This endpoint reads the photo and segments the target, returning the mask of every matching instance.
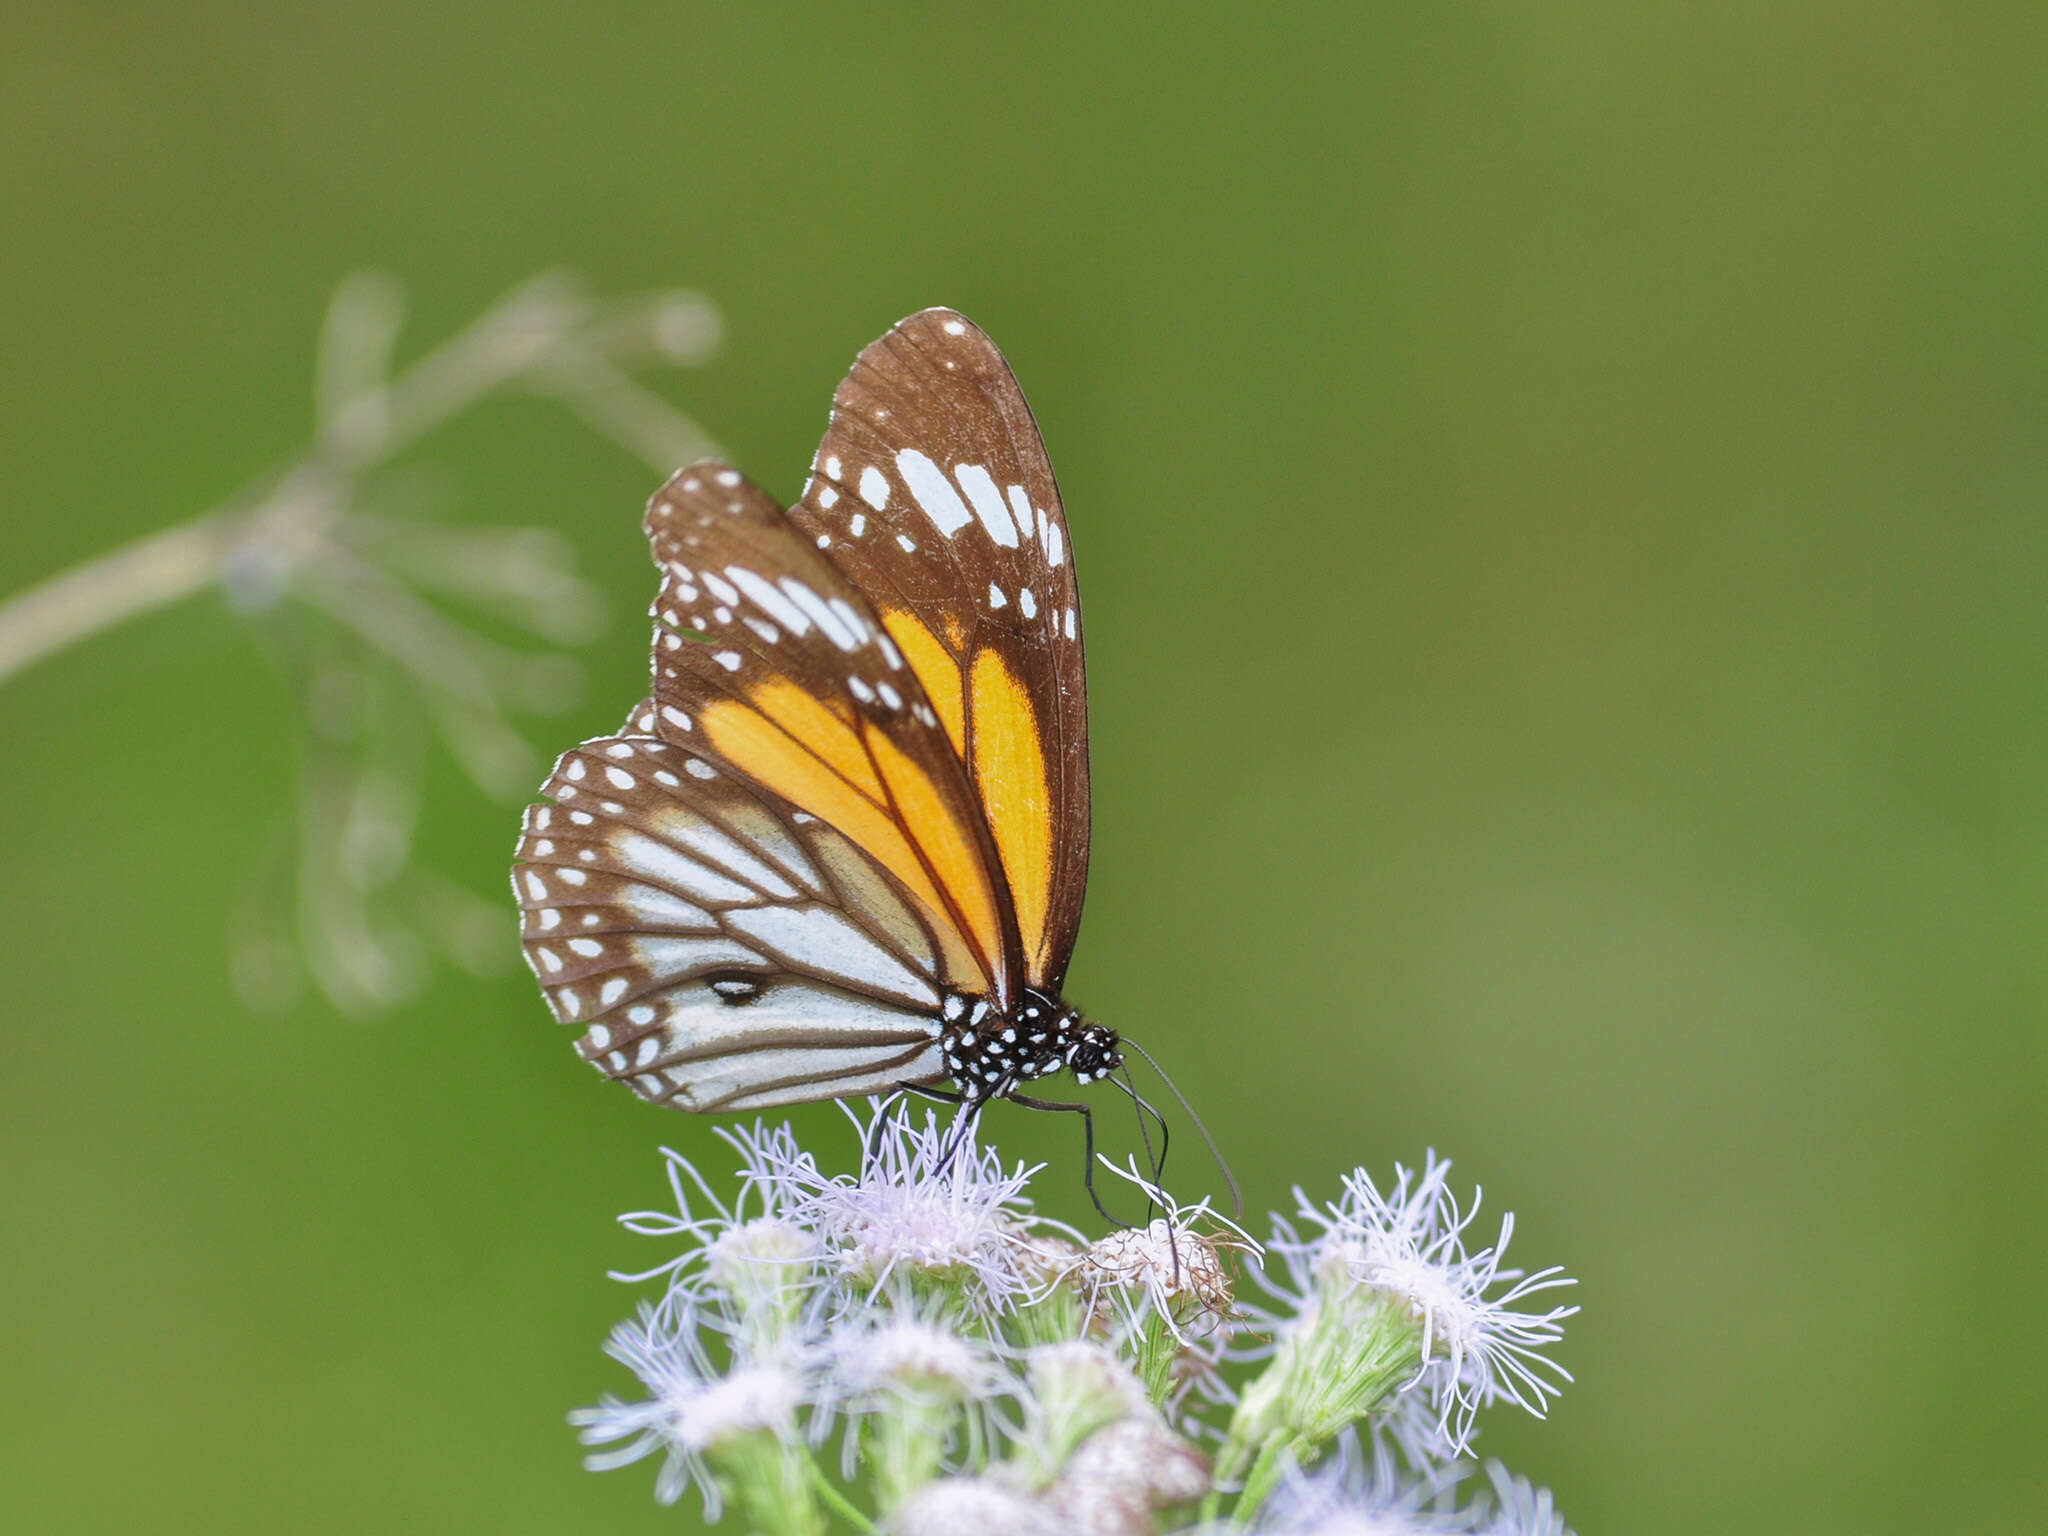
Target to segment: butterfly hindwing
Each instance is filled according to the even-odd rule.
[[[1025,979],[1055,993],[1063,980],[1079,924],[1087,872],[1090,809],[1085,685],[1078,596],[1058,489],[1035,422],[1006,361],[981,329],[950,310],[934,309],[910,317],[863,351],[835,396],[832,417],[792,520],[872,602],[886,630],[914,669],[980,802],[1013,901]]]
[[[759,794],[706,759],[647,733],[591,741],[564,755],[542,791],[553,802],[529,807],[514,872],[526,954],[558,1019],[587,1027],[579,1046],[586,1059],[651,1100],[691,1110],[746,1109],[875,1091],[943,1077],[937,1044],[942,996],[938,944],[892,879],[846,837]],[[630,731],[659,706],[637,709]]]

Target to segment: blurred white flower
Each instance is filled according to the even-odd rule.
[[[1470,1464],[1441,1469],[1425,1476],[1406,1475],[1387,1446],[1377,1444],[1369,1457],[1361,1454],[1356,1436],[1345,1436],[1336,1454],[1310,1472],[1291,1461],[1250,1529],[1260,1536],[1423,1536],[1472,1530],[1468,1512],[1457,1508],[1456,1491]]]
[[[1055,1514],[1034,1499],[990,1477],[955,1477],[938,1478],[922,1487],[882,1524],[889,1536],[1075,1536]]]
[[[1422,1472],[1405,1469],[1385,1445],[1378,1445],[1369,1459],[1360,1454],[1357,1439],[1346,1436],[1338,1454],[1310,1473],[1292,1465],[1250,1529],[1259,1536],[1528,1536],[1572,1536],[1548,1492],[1510,1474],[1496,1461],[1485,1468],[1491,1489],[1478,1491],[1467,1503],[1458,1500],[1472,1467],[1469,1462]]]
[[[665,1316],[644,1305],[635,1319],[618,1325],[605,1351],[633,1371],[652,1394],[646,1400],[629,1403],[608,1396],[597,1406],[570,1414],[584,1444],[616,1446],[585,1458],[590,1470],[612,1470],[661,1451],[664,1458],[656,1483],[657,1500],[673,1504],[694,1481],[701,1493],[707,1519],[716,1519],[722,1505],[718,1480],[708,1474],[704,1458],[740,1436],[761,1432],[790,1439],[806,1387],[798,1372],[782,1365],[738,1362],[721,1374],[711,1361],[695,1310],[685,1307]]]

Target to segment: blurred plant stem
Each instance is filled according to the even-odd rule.
[[[236,987],[247,1004],[268,1012],[285,1006],[306,974],[338,1008],[359,1014],[394,1005],[420,984],[428,945],[471,971],[511,957],[494,909],[459,886],[411,863],[421,804],[421,723],[431,726],[470,780],[496,799],[522,795],[538,778],[537,759],[513,717],[567,707],[579,690],[580,671],[567,655],[509,644],[440,604],[454,598],[553,648],[592,639],[603,622],[602,595],[575,573],[574,547],[547,529],[438,523],[391,516],[385,509],[406,497],[387,467],[426,435],[468,409],[513,394],[549,397],[662,476],[716,449],[699,426],[633,375],[640,364],[701,364],[717,347],[720,317],[706,298],[679,291],[600,300],[564,274],[543,275],[508,293],[467,327],[395,373],[390,366],[404,317],[404,293],[391,277],[367,272],[340,284],[321,327],[314,381],[314,436],[302,456],[221,505],[56,575],[0,604],[0,682],[100,632],[202,591],[217,590],[244,616],[290,680],[301,744],[295,802],[233,921]]]
[[[225,505],[82,563],[0,603],[0,681],[102,630],[218,584],[259,607],[309,561],[336,557],[335,530],[350,513],[357,481],[448,419],[496,394],[518,390],[549,395],[663,475],[713,449],[703,430],[626,371],[638,360],[701,363],[716,346],[720,321],[708,300],[675,292],[610,302],[593,299],[567,275],[547,274],[509,293],[466,329],[388,380],[384,373],[403,313],[403,295],[394,279],[370,272],[348,278],[334,296],[323,331],[316,389],[318,432],[300,461]]]

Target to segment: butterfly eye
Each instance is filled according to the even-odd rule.
[[[761,982],[752,977],[740,975],[720,975],[711,978],[709,984],[712,991],[728,1006],[741,1007],[756,1001],[763,995],[765,989]]]

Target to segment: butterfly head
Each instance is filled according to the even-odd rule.
[[[1118,1035],[1107,1027],[1082,1019],[1075,1014],[1075,1027],[1069,1032],[1066,1062],[1078,1082],[1087,1083],[1108,1075],[1122,1064],[1123,1058]]]

